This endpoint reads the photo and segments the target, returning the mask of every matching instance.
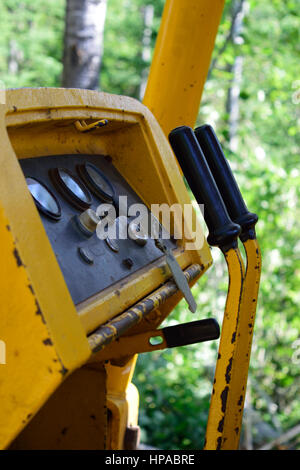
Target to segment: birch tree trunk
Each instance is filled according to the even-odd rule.
[[[154,6],[150,4],[144,6],[142,10],[144,26],[143,36],[142,43],[142,60],[146,65],[142,72],[140,88],[139,93],[139,97],[141,101],[143,100],[148,78],[150,61],[151,61],[151,38],[152,28],[154,16]]]
[[[63,69],[63,76],[62,83],[63,87],[82,88],[96,90],[99,88],[99,78],[103,48],[103,40],[105,20],[106,14],[107,0],[67,0],[65,27],[64,46]]]
[[[231,84],[228,91],[227,102],[227,112],[229,116],[229,146],[232,151],[237,151],[238,139],[237,135],[239,116],[239,101],[243,67],[243,58],[241,55],[237,55],[234,60],[233,64],[231,68],[232,78]],[[233,5],[233,21],[231,31],[231,38],[234,45],[241,45],[243,42],[241,35],[245,15],[248,8],[248,4],[246,0],[234,0]]]

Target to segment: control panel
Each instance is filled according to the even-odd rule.
[[[126,196],[126,207],[143,202],[112,164],[111,157],[102,155],[55,155],[57,156],[38,157],[19,160],[30,192],[40,213],[43,224],[63,274],[74,303],[77,304],[96,294],[161,257],[162,253],[156,245],[154,240],[135,226],[135,217],[129,216],[125,207],[120,217],[119,196]],[[97,236],[97,226],[100,221],[99,212],[100,204],[110,204],[115,208],[116,238],[107,236],[104,240]],[[175,241],[165,239],[165,244],[170,248],[176,247]]]

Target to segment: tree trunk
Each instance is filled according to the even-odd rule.
[[[19,70],[19,66],[23,58],[23,53],[18,48],[16,41],[12,38],[9,43],[9,47],[8,66],[8,70],[10,74],[14,74],[15,75],[17,74]]]
[[[237,55],[234,60],[233,64],[231,68],[232,78],[231,84],[228,91],[227,102],[226,106],[229,117],[229,148],[233,151],[237,150],[238,141],[237,136],[239,116],[239,105],[240,89],[242,80],[243,62],[243,56]],[[233,3],[233,20],[231,31],[231,37],[233,44],[238,45],[242,44],[243,40],[240,35],[241,35],[244,19],[248,5],[246,0],[235,0]]]
[[[151,38],[153,22],[154,14],[154,6],[150,4],[144,6],[142,10],[144,26],[142,44],[142,60],[145,66],[142,72],[141,79],[139,95],[140,100],[143,100],[148,78],[149,68],[150,63],[151,59]]]
[[[63,87],[82,88],[96,90],[99,88],[99,78],[103,48],[103,38],[106,12],[107,0],[67,0],[65,27],[64,46],[63,69],[63,76],[62,83]]]

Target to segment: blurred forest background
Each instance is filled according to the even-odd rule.
[[[215,126],[250,210],[260,215],[257,231],[263,254],[263,269],[241,447],[246,448],[300,448],[300,406],[299,399],[300,373],[300,317],[299,313],[300,289],[300,211],[299,207],[300,179],[299,157],[300,93],[300,33],[299,22],[300,0],[231,0],[226,4],[204,93],[197,124],[209,123]],[[82,5],[103,3],[98,10],[101,17],[96,28],[96,43],[91,37],[86,51],[91,77],[66,68],[72,66],[69,56],[78,52],[64,48],[66,0],[2,0],[0,6],[0,78],[6,88],[73,86],[75,80],[83,80],[75,85],[142,98],[164,4],[164,0],[68,0],[69,6],[81,9]],[[141,400],[140,417],[143,443],[162,449],[196,449],[203,443],[218,344],[208,343],[139,356],[134,382],[139,388]],[[227,291],[227,272],[225,264],[217,249],[212,249],[215,264],[193,289],[198,302],[201,319],[213,315],[221,321]],[[182,301],[167,321],[173,324],[194,320],[186,307]],[[76,34],[76,23],[69,13],[68,34]],[[99,50],[103,53],[97,61]]]

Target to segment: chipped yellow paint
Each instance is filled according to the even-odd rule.
[[[149,110],[134,99],[84,90],[46,89],[19,89],[6,91],[6,105],[2,105],[0,111],[0,173],[1,244],[4,266],[1,272],[1,310],[1,340],[6,341],[8,365],[1,365],[0,447],[6,447],[56,390],[64,379],[63,372],[76,370],[91,359],[91,353],[86,334],[102,324],[155,289],[171,276],[163,262],[149,267],[149,271],[136,272],[136,278],[130,278],[128,287],[125,282],[119,286],[119,294],[110,307],[111,291],[96,296],[76,309],[73,303],[38,213],[27,187],[18,159],[39,156],[66,154],[109,154],[115,166],[146,204],[189,204],[190,199],[170,147],[160,127]],[[109,402],[120,411],[116,414],[123,423],[118,429],[113,446],[120,446],[131,407],[129,401],[133,400],[131,416],[137,416],[136,393],[130,394],[128,390],[136,359],[132,358],[127,368],[108,366]],[[203,246],[184,252],[184,242],[190,240],[194,227],[186,223],[186,236],[178,250],[177,258],[183,268],[197,262],[200,266],[202,275],[212,263],[210,251],[197,219],[198,233],[202,234]],[[85,122],[87,126],[102,119],[108,119],[108,124],[89,133],[81,132],[76,129],[76,121]],[[174,307],[182,295],[176,294],[161,307],[163,319]],[[16,248],[15,256],[11,249],[12,243]],[[42,315],[37,315],[37,304]]]
[[[231,373],[231,381],[232,393],[228,396],[227,407],[228,411],[225,418],[223,436],[222,449],[227,450],[234,450],[238,448],[240,436],[247,383],[248,373],[255,320],[261,269],[261,253],[257,239],[249,239],[244,244],[247,260],[247,266],[240,309],[240,319],[237,334],[238,341]]]
[[[12,145],[18,158],[76,153],[91,154],[109,154],[112,158],[113,163],[146,205],[167,203],[184,205],[190,203],[190,198],[168,142],[157,122],[147,108],[132,98],[117,96],[85,90],[61,89],[28,89],[24,90],[8,90],[7,95],[7,113],[6,120]],[[146,273],[143,269],[135,278],[121,283],[117,298],[114,294],[114,289],[109,289],[78,306],[81,321],[87,333],[128,307],[129,299],[137,300],[157,287],[169,274],[165,265],[166,276],[159,274],[157,270],[152,271],[150,266]],[[202,274],[208,269],[212,262],[210,251],[203,234],[199,220],[195,218],[196,229],[190,222],[186,223],[186,236],[182,241],[182,245],[189,241],[195,228],[203,243],[202,247],[187,251],[182,250],[178,255],[183,268],[195,262],[202,266]],[[75,121],[95,122],[105,118],[109,121],[107,125],[90,133],[77,132]],[[23,178],[22,191],[26,193],[25,182]],[[32,138],[28,139],[28,131]]]
[[[222,442],[225,418],[228,412],[230,413],[228,406],[228,400],[233,391],[231,380],[231,371],[238,342],[237,337],[241,297],[243,289],[243,283],[245,271],[243,261],[238,248],[228,250],[225,254],[225,259],[227,264],[229,275],[229,284],[227,297],[220,338],[218,356],[216,366],[215,375],[207,425],[205,447],[206,450],[220,450],[222,447]]]
[[[123,367],[115,366],[109,363],[105,365],[107,373],[107,406],[110,413],[109,422],[109,431],[108,436],[107,449],[111,450],[124,449],[124,434],[125,430],[128,425],[137,426],[139,400],[138,391],[131,383],[132,378],[137,358],[137,355],[133,355]]]
[[[62,359],[57,353],[46,324],[44,316],[27,273],[16,241],[13,237],[9,223],[0,208],[0,242],[2,249],[2,258],[0,272],[1,300],[0,307],[0,326],[1,336],[7,345],[6,364],[0,367],[0,447],[4,448],[26,424],[48,397],[62,381],[64,376],[67,371]]]
[[[119,282],[86,300],[77,305],[77,310],[84,328],[87,334],[93,332],[99,325],[99,316],[103,323],[114,317],[139,301],[140,299],[145,297],[148,293],[157,288],[165,282],[171,277],[171,273],[167,265],[164,256],[138,271],[138,275],[134,273]],[[184,269],[191,264],[190,259],[189,251],[177,250],[172,251],[175,257],[182,269]],[[173,308],[170,306],[169,311]]]
[[[0,275],[1,301],[0,330],[7,347],[7,364],[0,368],[0,429],[0,448],[5,448],[27,423],[61,382],[65,373],[79,366],[89,358],[90,350],[87,340],[40,219],[27,188],[24,178],[6,131],[5,118],[5,105],[0,105],[0,211],[1,249],[2,257]]]
[[[157,309],[166,302],[168,298],[174,295],[178,291],[178,287],[173,280],[166,282],[160,289],[155,291],[150,295],[114,319],[100,327],[99,329],[88,338],[90,346],[93,352],[97,352],[117,338],[126,332],[133,326],[139,323],[151,312]],[[196,264],[191,266],[183,272],[188,282],[198,277],[201,272],[200,266]]]
[[[96,369],[84,366],[68,376],[58,389],[50,397],[46,403],[26,427],[13,443],[10,449],[15,450],[23,449],[36,450],[82,450],[103,450],[105,446],[105,441],[107,430],[106,387],[106,372],[103,364]]]

